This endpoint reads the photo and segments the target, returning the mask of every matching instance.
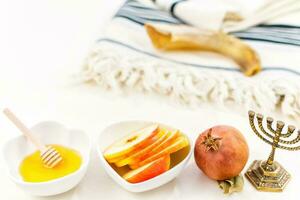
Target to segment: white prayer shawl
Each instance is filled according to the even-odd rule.
[[[223,31],[228,32],[243,30],[248,27],[254,26],[262,23],[269,24],[278,24],[299,25],[300,15],[300,0],[220,0],[152,0],[158,8],[166,11],[188,24],[201,28],[215,30],[223,29]],[[230,18],[239,18],[241,21],[230,20],[227,16],[231,16]],[[139,0],[142,2],[150,2],[146,0]]]
[[[155,5],[150,3],[144,4],[134,0],[128,0],[116,14],[104,33],[95,43],[83,66],[81,73],[84,81],[93,81],[103,87],[113,89],[131,89],[157,93],[175,98],[189,104],[197,104],[208,101],[223,104],[233,103],[247,109],[257,109],[268,112],[273,111],[279,108],[285,114],[296,117],[300,117],[300,19],[299,25],[291,24],[266,24],[253,27],[247,30],[231,33],[242,39],[258,52],[262,61],[263,71],[253,77],[245,77],[240,71],[238,66],[230,60],[216,54],[205,52],[162,52],[154,48],[144,28],[144,23],[155,23],[182,24],[183,22],[170,14],[169,12],[158,9]]]

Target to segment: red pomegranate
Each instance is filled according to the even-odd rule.
[[[218,125],[220,126],[215,126],[205,131],[199,135],[196,141],[194,149],[194,153],[195,161],[197,165],[206,175],[212,179],[217,180],[224,180],[229,179],[236,176],[240,174],[246,163],[248,159],[249,155],[249,151],[247,143],[240,131],[233,127],[224,125]]]

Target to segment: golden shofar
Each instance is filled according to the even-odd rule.
[[[154,46],[159,49],[164,50],[193,50],[208,51],[218,53],[234,60],[240,67],[242,72],[247,76],[251,76],[256,74],[261,70],[261,66],[259,57],[253,49],[239,39],[222,32],[218,32],[206,30],[203,30],[183,25],[152,24],[146,24],[145,27],[150,38]]]

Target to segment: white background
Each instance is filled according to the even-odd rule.
[[[116,121],[134,119],[161,121],[174,126],[185,131],[193,137],[205,129],[217,124],[227,124],[235,126],[244,133],[249,143],[251,155],[247,166],[255,159],[265,159],[270,148],[260,141],[249,129],[245,112],[240,112],[214,105],[203,105],[198,108],[192,108],[179,105],[169,99],[148,94],[138,94],[122,95],[104,91],[93,85],[82,84],[72,80],[72,75],[79,71],[82,62],[94,40],[98,37],[110,18],[122,3],[122,0],[26,0],[2,0],[0,4],[0,108],[7,106],[13,110],[30,126],[41,120],[56,120],[70,127],[84,129],[93,140],[103,128]],[[224,199],[224,195],[214,182],[206,178],[195,166],[193,158],[188,166],[176,180],[156,190],[139,194],[126,192],[113,182],[104,172],[93,151],[93,157],[88,174],[77,188],[66,193],[48,199],[163,199]],[[277,157],[294,177],[284,192],[280,194],[264,193],[259,193],[246,181],[243,193],[231,195],[228,199],[297,199],[300,182],[298,153],[278,151]],[[5,172],[5,166],[1,156],[0,165],[0,199],[40,199],[26,194],[15,186],[9,179]],[[0,120],[0,143],[1,147],[6,140],[19,134],[17,130],[1,115]],[[288,122],[297,123],[288,118]]]

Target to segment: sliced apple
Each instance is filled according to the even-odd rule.
[[[127,164],[131,165],[135,165],[140,162],[148,158],[161,151],[169,146],[174,142],[176,138],[180,136],[182,134],[177,130],[168,130],[167,133],[166,137],[164,137],[164,140],[160,142],[160,143],[155,146],[151,147],[152,148],[147,150],[150,150],[138,157],[135,157],[135,159],[131,159],[129,163]]]
[[[123,156],[114,157],[116,158],[106,159],[109,163],[115,163],[126,158],[126,155],[121,155]]]
[[[131,183],[137,183],[145,181],[155,177],[167,171],[170,167],[170,156],[168,155],[163,157],[162,157],[134,170],[132,170],[127,173],[123,176],[124,179]]]
[[[122,162],[121,159],[119,163],[117,163],[117,166],[123,166],[127,164],[131,165],[135,165],[135,164],[140,162],[152,156],[160,151],[165,148],[171,145],[174,140],[181,135],[179,131],[177,130],[166,130],[167,133],[163,140],[161,140],[153,146],[152,146],[144,151],[137,149],[139,150],[141,154],[136,155],[133,157],[126,159],[126,161]]]
[[[172,142],[173,141],[182,134],[177,130],[171,130],[173,131],[169,132],[168,137],[160,144],[154,148],[153,147],[152,152],[156,153],[157,152],[158,152],[163,149],[169,146]]]
[[[116,163],[127,158],[131,155],[136,153],[137,152],[138,152],[147,147],[150,145],[151,145],[158,139],[160,134],[159,135],[159,131],[158,130],[157,134],[155,134],[148,139],[141,145],[140,145],[132,150],[133,151],[130,151],[124,155],[119,156],[117,157],[106,159],[109,163]]]
[[[156,134],[155,134],[148,139],[147,140],[143,145],[141,145],[129,152],[124,155],[115,158],[109,159],[106,160],[110,163],[119,163],[124,160],[127,159],[133,155],[139,152],[148,147],[153,145],[159,139],[163,136],[164,132],[162,132],[160,128],[159,129]],[[125,166],[123,165],[117,164],[118,168],[119,167]]]
[[[182,135],[178,137],[172,142],[172,144],[167,147],[163,149],[157,153],[140,162],[133,164],[130,165],[131,170],[132,169],[136,169],[142,166],[152,162],[152,161],[156,160],[161,157],[168,155],[177,151],[189,145],[189,142],[186,136]]]
[[[131,134],[114,143],[110,146],[104,151],[104,157],[108,160],[109,160],[125,155],[131,151],[139,147],[143,147],[148,145],[151,140],[151,138],[157,134],[158,132],[158,125],[152,125],[134,132]]]
[[[120,167],[133,163],[137,162],[137,161],[145,159],[148,153],[154,149],[152,148],[154,148],[160,144],[169,136],[168,131],[164,130],[165,129],[160,129],[160,130],[156,137],[154,137],[153,143],[144,148],[141,149],[139,148],[134,151],[130,153],[132,155],[129,155],[123,159],[119,160],[120,161],[115,162],[116,166]]]

